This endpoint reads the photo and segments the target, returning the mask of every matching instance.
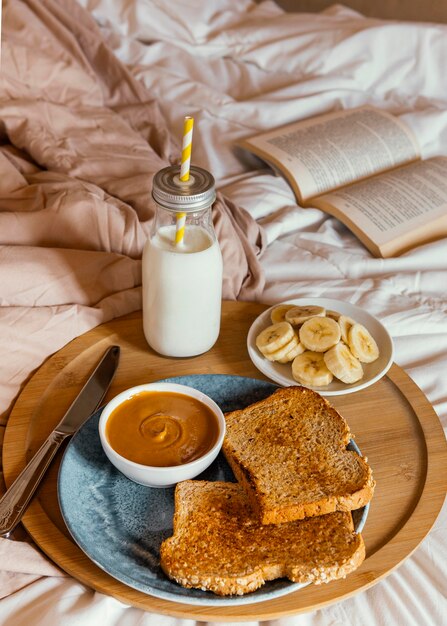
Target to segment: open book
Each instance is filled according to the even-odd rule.
[[[293,189],[301,206],[317,207],[336,217],[352,230],[374,256],[388,257],[400,254],[415,246],[447,235],[447,157],[438,157],[422,161],[416,139],[403,122],[386,112],[368,106],[324,115],[301,121],[249,138],[239,144],[269,163],[286,177]]]

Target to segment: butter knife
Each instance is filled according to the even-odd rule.
[[[0,500],[0,536],[8,537],[20,521],[33,495],[61,444],[67,438],[73,435],[82,425],[99,407],[112,381],[118,365],[120,352],[120,347],[115,345],[108,348],[88,380],[59,423],[16,479]]]

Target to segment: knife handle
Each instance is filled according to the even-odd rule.
[[[68,434],[53,431],[50,436],[43,444],[19,475],[0,501],[0,536],[8,537],[20,521],[25,511],[30,500],[33,495],[53,458],[64,439],[68,437]]]

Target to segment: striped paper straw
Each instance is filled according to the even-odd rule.
[[[183,135],[182,152],[181,161],[180,180],[184,182],[189,180],[190,165],[191,159],[191,153],[194,119],[187,115],[184,119]]]
[[[180,176],[180,181],[185,182],[189,180],[190,173],[191,151],[194,119],[187,115],[184,119],[183,135],[182,150]],[[176,215],[176,222],[175,245],[182,245],[185,231],[186,212],[178,212]]]
[[[176,222],[175,245],[182,245],[184,237],[185,230],[186,212],[178,212],[176,215]]]

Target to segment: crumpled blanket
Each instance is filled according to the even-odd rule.
[[[0,355],[0,447],[12,402],[32,372],[49,356],[75,337],[113,318],[141,308],[141,255],[154,211],[151,190],[153,174],[161,168],[180,160],[180,138],[170,136],[169,129],[148,89],[131,75],[109,49],[91,15],[73,0],[8,0],[3,3],[2,63],[0,78]],[[264,281],[258,258],[266,244],[263,230],[248,213],[219,194],[213,210],[213,218],[224,261],[223,298],[255,299],[262,292]],[[59,571],[28,544],[0,539],[0,598],[44,574],[54,575]]]

